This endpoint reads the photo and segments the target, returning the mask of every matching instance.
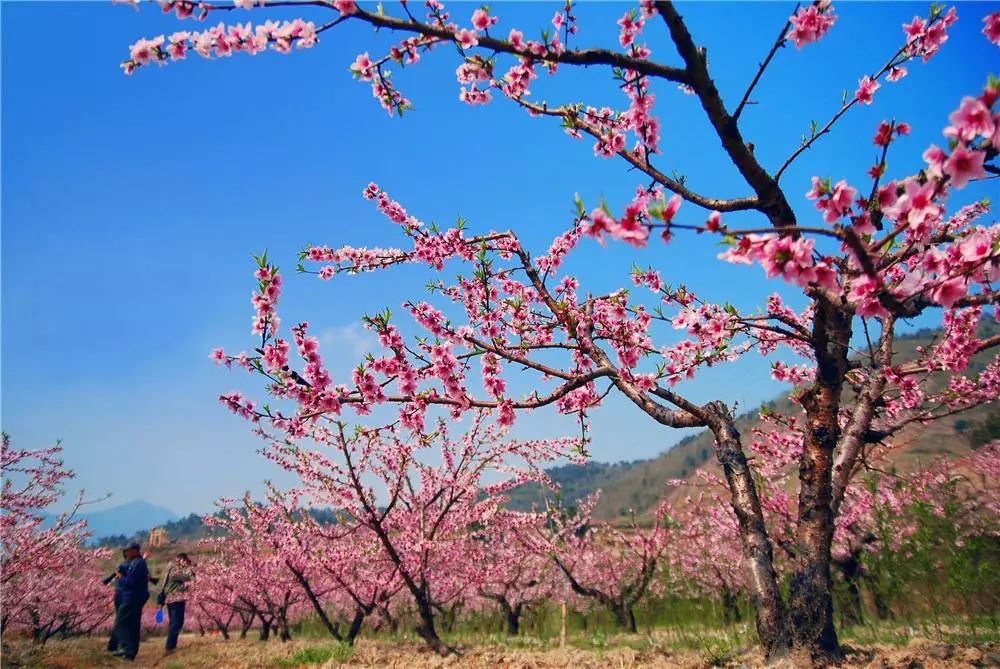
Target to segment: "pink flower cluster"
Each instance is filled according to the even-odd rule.
[[[251,295],[251,302],[254,308],[254,316],[252,324],[252,333],[261,334],[266,338],[273,335],[277,332],[280,322],[276,309],[277,303],[281,293],[282,278],[277,268],[269,265],[263,261],[255,274],[258,281],[257,291]]]
[[[849,216],[857,193],[856,189],[847,185],[846,181],[842,180],[831,186],[829,180],[823,180],[814,176],[812,180],[812,189],[806,193],[806,197],[811,200],[816,200],[815,207],[822,212],[824,221],[828,223],[834,223],[843,217]]]
[[[994,12],[984,17],[983,22],[985,24],[982,32],[991,43],[1000,46],[1000,12]]]
[[[313,47],[318,40],[315,24],[300,19],[279,23],[272,21],[253,27],[251,23],[233,25],[228,27],[221,23],[202,32],[176,32],[168,38],[161,35],[152,39],[140,39],[130,47],[130,59],[120,65],[126,74],[131,74],[138,68],[152,63],[163,64],[168,60],[174,61],[186,58],[189,48],[205,58],[226,57],[239,52],[255,55],[269,48],[282,53],[289,53],[293,45],[300,49]]]
[[[814,256],[815,240],[803,237],[795,238],[790,235],[771,234],[762,235],[752,234],[741,237],[735,246],[720,254],[720,259],[733,263],[751,264],[755,261],[760,263],[768,278],[781,277],[785,280],[801,287],[816,285],[831,291],[839,291],[837,273],[826,260],[817,260]]]
[[[798,9],[796,13],[789,18],[791,25],[787,37],[793,41],[797,49],[801,49],[804,45],[818,41],[826,34],[836,21],[837,17],[833,12],[833,7],[829,0],[823,0],[816,3],[811,3],[807,7]]]
[[[911,56],[920,56],[925,63],[937,53],[940,48],[948,39],[947,30],[958,19],[956,9],[952,7],[942,15],[936,16],[927,21],[916,15],[911,22],[903,25],[903,30],[906,35],[907,47],[907,53]]]

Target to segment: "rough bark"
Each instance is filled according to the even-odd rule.
[[[452,650],[445,644],[441,640],[436,631],[431,605],[425,598],[421,597],[417,599],[417,606],[420,622],[414,631],[427,643],[429,647],[440,655],[445,656],[451,654]]]
[[[798,522],[796,530],[796,555],[790,584],[789,617],[793,646],[809,653],[815,662],[838,661],[842,656],[834,624],[831,570],[831,549],[834,525],[832,478],[835,450],[840,436],[839,415],[841,393],[848,368],[848,349],[851,333],[851,316],[825,298],[817,299],[812,338],[817,364],[816,379],[812,387],[800,398],[806,413],[806,428],[799,468]]]
[[[737,518],[744,560],[749,573],[748,583],[749,597],[754,609],[757,633],[766,659],[771,661],[786,654],[791,646],[784,603],[782,599],[774,566],[772,544],[767,532],[762,509],[753,476],[742,448],[739,433],[727,408],[719,402],[705,407],[717,445],[717,455],[724,472],[732,498],[732,507]]]

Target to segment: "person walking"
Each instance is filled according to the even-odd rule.
[[[149,597],[149,572],[138,543],[134,543],[125,548],[125,557],[128,564],[126,573],[118,579],[121,586],[121,602],[117,607],[113,634],[116,636],[122,650],[122,656],[125,660],[134,661],[139,649],[142,610]]]
[[[164,584],[158,597],[158,602],[160,606],[166,605],[169,621],[165,649],[167,654],[173,653],[176,648],[179,634],[183,630],[186,607],[186,601],[189,584],[194,576],[193,564],[188,555],[182,552],[178,554],[176,558],[171,565],[164,580]]]

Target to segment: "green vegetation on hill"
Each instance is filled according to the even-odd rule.
[[[186,517],[158,526],[165,530],[170,542],[186,542],[195,541],[212,535],[213,531],[205,524],[201,515],[192,513]],[[149,535],[149,528],[138,532],[129,537],[123,534],[102,537],[96,540],[96,545],[111,548],[118,548],[133,542],[144,544]],[[337,522],[336,514],[330,509],[323,508],[319,509],[310,509],[309,514],[321,524],[332,524]]]

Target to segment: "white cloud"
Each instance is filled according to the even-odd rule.
[[[358,323],[325,328],[319,337],[325,359],[331,365],[334,359],[345,364],[349,370],[359,363],[367,353],[374,353],[378,348],[378,343],[376,335]]]

